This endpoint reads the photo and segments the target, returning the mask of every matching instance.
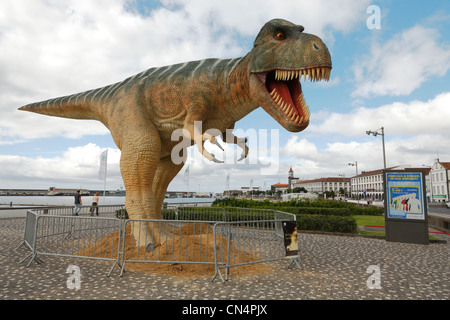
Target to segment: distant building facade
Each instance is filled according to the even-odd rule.
[[[288,188],[289,190],[289,184],[283,184],[279,183],[277,184],[271,185],[271,191],[273,192],[282,191],[283,193],[287,191]]]
[[[384,188],[383,169],[376,169],[378,170],[365,171],[360,174],[356,176],[351,178],[351,197],[354,199],[362,199],[371,198],[375,200],[384,200]],[[430,179],[430,175],[431,169],[426,167],[416,168],[411,167],[411,165],[400,165],[398,166],[390,167],[385,170],[404,170],[406,171],[423,170],[425,174],[425,182],[427,197],[428,201],[430,201],[432,194]]]
[[[449,195],[450,187],[450,162],[442,162],[436,159],[430,171],[429,184],[430,198],[432,202],[448,202],[450,199],[450,193]]]
[[[313,193],[322,194],[326,192],[334,192],[337,196],[342,190],[346,195],[350,190],[350,178],[338,177],[329,177],[327,178],[322,178],[310,180],[297,181],[293,183],[293,188],[300,187],[305,188],[308,192]]]

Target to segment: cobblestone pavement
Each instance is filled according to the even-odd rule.
[[[449,260],[449,236],[438,235],[448,243],[434,243],[427,245],[422,245],[386,242],[385,240],[357,237],[314,234],[302,234],[299,239],[304,269],[288,269],[289,259],[269,264],[276,267],[266,274],[248,275],[234,275],[231,269],[229,282],[211,281],[213,274],[189,279],[128,271],[120,278],[118,268],[114,269],[110,277],[106,277],[111,267],[110,262],[62,257],[42,256],[43,264],[33,263],[27,268],[26,263],[18,264],[29,252],[25,247],[14,250],[21,243],[24,224],[24,219],[0,219],[0,300],[91,300],[95,299],[110,300],[245,300],[425,300],[437,299],[442,300],[450,299],[449,285],[450,281]],[[70,274],[66,272],[69,265],[79,266],[81,273],[81,285],[79,290],[68,289],[67,281]],[[380,289],[368,289],[368,280],[372,273],[367,273],[369,266],[377,266],[380,271]]]

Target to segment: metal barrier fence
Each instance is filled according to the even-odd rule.
[[[123,242],[122,276],[126,263],[160,263],[207,264],[215,265],[213,243],[214,245],[213,224],[209,221],[187,220],[127,220],[125,224]]]
[[[164,220],[145,220],[74,216],[67,209],[55,208],[37,212],[28,210],[23,245],[27,246],[32,252],[19,263],[31,257],[27,267],[34,261],[41,262],[38,256],[43,255],[97,259],[115,262],[107,275],[109,276],[116,266],[121,267],[121,277],[127,263],[207,264],[214,266],[215,273],[213,281],[219,276],[222,281],[228,280],[229,268],[236,266],[285,259],[284,235],[282,225],[282,221],[295,221],[295,215],[279,211],[238,208],[215,208],[176,207],[163,209]],[[225,268],[226,272],[225,279],[220,271]],[[297,256],[295,262],[299,265]]]
[[[214,225],[214,232],[216,246],[215,257],[215,274],[213,280],[218,276],[224,281],[228,279],[229,269],[231,267],[246,265],[256,263],[273,261],[285,258],[285,249],[284,236],[278,232],[282,227],[282,223],[286,220],[261,220],[259,221],[221,222]],[[220,269],[226,269],[225,280]]]
[[[112,217],[116,217],[117,212],[126,208],[122,205],[101,205],[96,207],[90,206],[82,206],[80,212],[77,214],[80,216],[99,216],[106,217],[104,216]],[[75,208],[72,206],[57,206],[55,207],[46,207],[33,209],[32,211],[41,214],[45,215],[68,216],[72,216],[75,212]]]
[[[39,256],[53,256],[85,258],[110,261],[114,262],[113,266],[108,274],[108,277],[116,265],[119,261],[119,246],[121,242],[123,220],[114,218],[68,216],[44,215],[31,211],[27,212],[24,240],[16,249],[26,245],[32,252],[19,262],[19,264],[23,263],[26,259],[30,258],[27,268],[34,261],[41,263]]]

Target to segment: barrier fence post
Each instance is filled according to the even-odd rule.
[[[32,252],[28,255],[18,263],[19,265],[24,262],[27,258],[32,257],[27,265],[28,268],[34,260],[39,264],[44,262],[37,257],[36,243],[37,233],[38,220],[39,216],[34,212],[28,209],[26,219],[26,223],[24,235],[24,240],[16,249],[16,250],[23,245],[26,245]]]

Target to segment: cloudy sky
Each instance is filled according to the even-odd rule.
[[[419,1],[393,0],[291,0],[167,0],[161,1],[127,0],[1,0],[0,9],[0,188],[33,188],[64,187],[103,188],[103,182],[98,177],[100,152],[108,148],[107,190],[123,187],[119,166],[120,152],[106,128],[98,122],[49,117],[16,110],[22,105],[109,85],[152,67],[208,58],[239,58],[251,50],[253,41],[263,24],[272,18],[282,18],[304,26],[305,32],[319,35],[329,47],[333,62],[330,82],[302,83],[303,90],[311,112],[310,126],[301,133],[289,133],[260,108],[238,122],[235,128],[236,135],[249,137],[250,155],[245,162],[237,162],[241,150],[226,145],[224,153],[207,145],[225,164],[208,163],[193,147],[189,151],[189,187],[191,191],[222,192],[226,185],[226,176],[230,174],[230,187],[234,189],[249,185],[253,178],[253,186],[268,187],[274,183],[286,183],[288,170],[292,167],[296,177],[307,179],[324,177],[353,176],[356,169],[347,164],[357,162],[359,171],[381,169],[383,165],[381,137],[367,136],[365,131],[385,128],[387,165],[431,166],[436,158],[450,162],[450,2],[438,0]],[[184,167],[170,185],[168,190],[187,190]]]

